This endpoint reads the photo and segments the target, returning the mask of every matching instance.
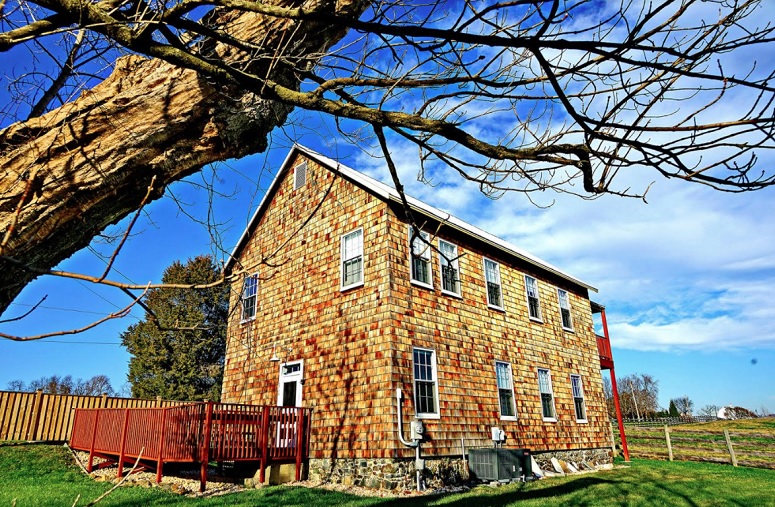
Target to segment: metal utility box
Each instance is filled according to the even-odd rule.
[[[508,481],[520,479],[524,480],[532,477],[531,455],[529,449],[482,448],[484,449],[470,449],[468,455],[470,476],[472,480],[489,481]]]

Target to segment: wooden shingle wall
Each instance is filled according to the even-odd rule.
[[[223,401],[261,404],[277,402],[279,363],[268,362],[275,348],[282,361],[304,360],[303,406],[313,408],[312,457],[329,457],[336,448],[347,457],[379,457],[382,451],[373,447],[373,443],[390,439],[390,427],[384,424],[391,416],[390,377],[390,322],[386,300],[389,281],[378,274],[386,272],[386,206],[379,200],[309,160],[306,185],[293,191],[293,170],[289,171],[240,257],[240,264],[247,274],[259,273],[258,306],[256,320],[240,323],[239,285],[232,293],[223,396]],[[364,286],[340,291],[340,237],[360,227],[364,233]]]
[[[412,387],[412,347],[435,349],[437,358],[440,419],[424,421],[430,441],[423,446],[425,452],[442,455],[459,453],[463,437],[470,445],[490,443],[490,428],[496,426],[506,431],[508,446],[529,448],[537,451],[596,448],[610,446],[610,428],[603,395],[599,361],[588,296],[584,288],[561,285],[569,293],[574,331],[570,332],[562,329],[557,290],[558,282],[514,262],[486,245],[470,246],[463,243],[459,235],[442,226],[432,241],[436,246],[438,237],[458,245],[462,298],[442,294],[438,253],[432,252],[433,290],[409,283],[408,226],[391,213],[390,257],[394,318],[402,324],[395,329],[393,378],[410,396]],[[500,420],[495,369],[495,361],[509,362],[512,367],[517,421]],[[487,304],[482,255],[500,264],[504,312],[489,308]],[[557,422],[545,422],[542,417],[537,375],[538,367],[550,369],[557,415]],[[531,321],[528,316],[524,276],[525,272],[538,280],[542,323]],[[577,422],[570,381],[570,374],[581,374],[586,396],[587,422]],[[428,231],[436,233],[435,225]]]
[[[409,280],[408,227],[390,206],[367,191],[309,160],[306,186],[293,190],[293,169],[286,174],[241,254],[234,271],[259,274],[257,319],[240,323],[240,288],[236,283],[232,294],[223,395],[223,402],[276,404],[280,363],[268,361],[274,350],[283,361],[304,360],[303,406],[314,408],[311,458],[377,458],[412,457],[413,451],[402,446],[397,440],[395,388],[402,388],[405,436],[414,413],[412,394],[412,346],[433,349],[437,354],[440,419],[425,421],[429,440],[422,447],[425,455],[455,455],[460,453],[460,440],[487,445],[492,425],[507,432],[509,446],[527,447],[535,451],[598,448],[610,445],[610,428],[604,402],[599,364],[587,291],[512,259],[507,259],[486,244],[466,244],[460,234],[441,226],[439,236],[459,245],[462,298],[441,294],[438,253],[432,252],[433,290],[412,285]],[[361,226],[364,234],[364,286],[340,291],[340,237]],[[499,416],[495,361],[511,362],[518,420],[502,421]],[[500,262],[505,312],[488,309],[481,255]],[[558,421],[543,422],[537,378],[537,367],[551,370]],[[534,323],[528,319],[523,273],[527,272],[538,280],[543,323]],[[586,397],[587,423],[576,422],[569,375],[582,375]],[[556,285],[569,292],[575,332],[562,330]]]

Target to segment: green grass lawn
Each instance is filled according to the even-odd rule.
[[[341,493],[295,487],[271,487],[215,497],[199,498],[182,497],[157,488],[120,487],[97,506],[213,506],[220,505],[281,507],[285,506],[420,507],[513,506],[517,507],[558,506],[590,507],[653,506],[719,507],[726,506],[775,507],[775,471],[691,462],[670,462],[639,460],[628,466],[605,471],[493,488],[481,486],[463,494],[406,498],[365,498]],[[80,493],[79,505],[85,505],[110,488],[110,484],[96,482],[85,476],[73,462],[68,450],[62,447],[37,445],[7,446],[0,445],[0,507],[12,505],[15,499],[17,506],[70,506]]]

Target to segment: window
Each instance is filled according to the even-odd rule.
[[[364,284],[363,283],[363,230],[359,229],[346,234],[341,237],[341,289],[343,290]]]
[[[306,181],[307,171],[307,164],[305,161],[294,167],[294,190],[298,189],[305,185]]]
[[[431,248],[429,242],[429,235],[421,231],[419,236],[415,234],[411,226],[409,232],[410,236],[411,254],[411,281],[432,289],[431,266]]]
[[[535,320],[541,320],[541,314],[540,310],[538,286],[535,278],[525,275],[525,279],[529,317]]]
[[[499,264],[486,258],[483,259],[485,275],[486,282],[488,306],[499,309],[503,309],[501,284]]]
[[[414,387],[415,409],[415,417],[435,418],[439,417],[436,362],[436,358],[435,351],[425,349],[413,348],[413,355]]]
[[[571,316],[569,299],[567,291],[562,289],[558,289],[558,296],[562,323],[562,327],[567,330],[571,330],[573,329]]]
[[[453,294],[459,296],[461,295],[459,266],[458,261],[458,250],[457,246],[443,240],[439,240],[440,261],[442,282],[442,292]]]
[[[571,375],[571,383],[577,422],[586,422],[586,415],[584,395],[581,375]]]
[[[511,366],[509,363],[496,361],[496,376],[499,398],[500,414],[502,419],[516,419],[513,384]]]
[[[254,319],[256,315],[257,305],[257,297],[258,275],[254,274],[247,277],[244,281],[241,299],[242,305],[242,311],[241,318],[242,322]]]
[[[538,373],[539,389],[541,398],[542,414],[544,420],[556,420],[550,372],[548,369],[543,369],[539,368]]]

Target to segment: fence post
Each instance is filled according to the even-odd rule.
[[[260,485],[263,485],[265,481],[265,472],[268,460],[268,441],[269,423],[270,415],[269,406],[265,405],[262,411],[261,431],[260,440],[260,448],[261,456],[260,460],[259,479]]]
[[[29,427],[28,425],[27,440],[32,441],[37,439],[38,428],[41,414],[43,395],[43,391],[40,389],[36,390],[36,391],[33,403],[33,411]]]
[[[730,436],[728,429],[724,429],[724,433],[726,442],[731,459],[732,465],[735,467],[739,466],[738,465],[737,461],[732,444]]]
[[[106,393],[102,393],[101,398],[100,404],[100,408],[106,408],[107,406],[107,402],[108,394]]]
[[[157,396],[156,399],[156,407],[159,408],[162,406],[162,398],[161,396]]]
[[[664,428],[665,435],[668,453],[669,461],[673,461],[674,460],[673,453],[670,436],[670,431],[668,425],[665,425]]]
[[[167,409],[156,409],[161,410],[162,414],[161,421],[161,425],[159,429],[159,443],[158,450],[157,463],[156,484],[160,483],[162,479],[164,459],[165,445],[165,436]]]
[[[123,477],[123,471],[125,456],[125,447],[127,434],[128,430],[129,414],[129,409],[125,407],[124,412],[124,419],[122,429],[120,450],[118,466],[117,473],[117,478]]]
[[[207,471],[209,459],[209,454],[211,439],[213,408],[213,402],[207,400],[206,405],[206,410],[204,434],[204,439],[200,457],[201,461],[200,478],[200,492],[205,492]]]
[[[305,428],[304,422],[305,422],[304,408],[296,408],[297,415],[296,442],[296,460],[295,481],[300,481],[301,477],[302,459],[304,443],[306,439],[304,434]]]

